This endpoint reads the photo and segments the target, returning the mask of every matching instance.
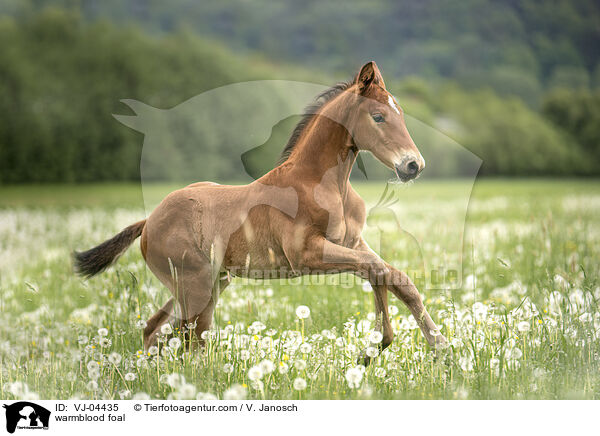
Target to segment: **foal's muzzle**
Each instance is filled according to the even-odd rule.
[[[394,165],[395,171],[398,178],[403,182],[405,182],[416,178],[420,173],[425,166],[424,162],[422,158],[417,158],[413,156],[409,156],[404,158],[401,163]]]

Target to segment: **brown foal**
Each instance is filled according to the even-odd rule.
[[[307,274],[350,272],[369,280],[373,288],[377,319],[376,328],[384,335],[380,348],[385,349],[394,339],[388,313],[388,290],[405,303],[416,320],[428,343],[434,348],[446,346],[447,341],[429,315],[416,288],[406,274],[387,263],[371,250],[361,235],[366,216],[364,202],[350,185],[349,176],[359,151],[368,151],[397,174],[399,180],[406,181],[416,178],[426,164],[407,131],[402,112],[387,89],[375,62],[368,62],[351,82],[338,85],[322,95],[323,102],[306,115],[294,132],[283,153],[283,162],[261,178],[246,186],[224,186],[209,182],[195,183],[168,195],[147,219],[130,226],[111,239],[88,251],[75,254],[75,269],[84,276],[92,276],[107,268],[141,234],[141,251],[150,269],[173,295],[165,305],[148,320],[143,337],[146,348],[155,343],[163,323],[176,323],[181,327],[193,325],[197,338],[210,327],[217,298],[233,276],[260,278],[281,278]]]

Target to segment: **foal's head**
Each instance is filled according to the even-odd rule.
[[[352,108],[347,127],[357,147],[361,150],[369,151],[380,161],[393,170],[401,181],[406,181],[416,178],[425,166],[425,162],[407,130],[402,110],[397,104],[394,98],[386,89],[384,81],[378,68],[374,62],[369,62],[362,67],[353,84],[347,91],[354,95],[355,103]]]

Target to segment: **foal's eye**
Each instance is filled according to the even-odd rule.
[[[371,115],[373,119],[376,123],[383,123],[385,120],[382,114],[378,113],[376,113]]]

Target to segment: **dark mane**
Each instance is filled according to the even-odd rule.
[[[285,147],[281,153],[278,165],[281,164],[287,160],[297,144],[297,143],[305,129],[310,123],[320,109],[328,102],[349,88],[354,84],[354,80],[347,82],[341,82],[326,90],[317,96],[312,104],[306,107],[301,119],[294,129]]]

